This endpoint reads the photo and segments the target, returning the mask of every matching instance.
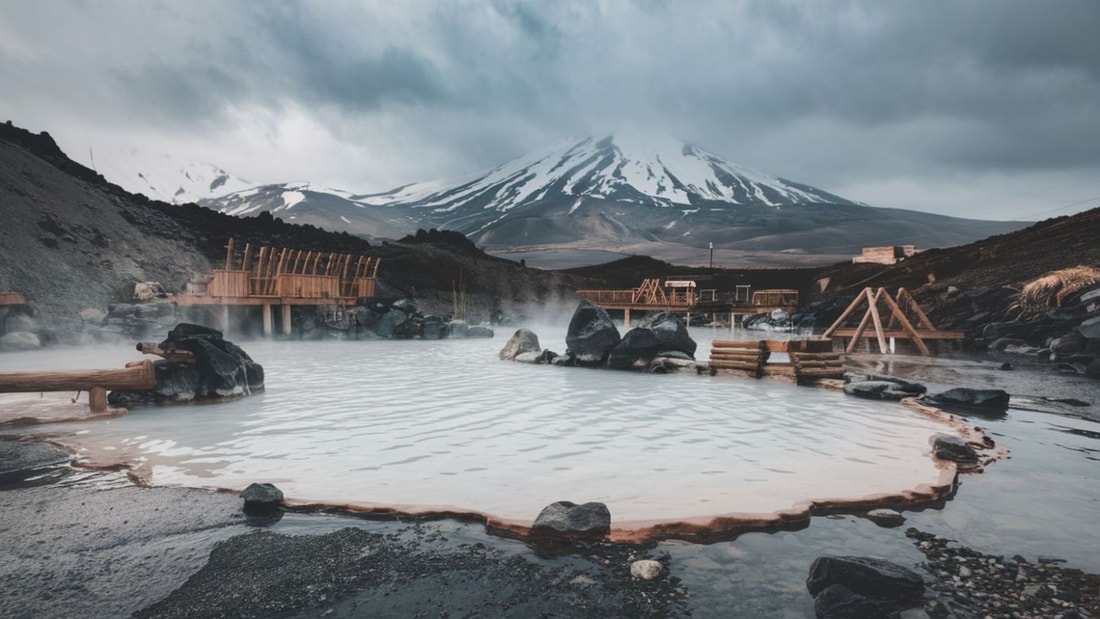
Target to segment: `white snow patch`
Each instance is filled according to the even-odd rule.
[[[284,205],[281,209],[275,209],[280,210],[290,209],[305,199],[305,194],[300,191],[284,191],[281,195]]]

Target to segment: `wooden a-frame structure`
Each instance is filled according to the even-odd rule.
[[[845,349],[845,353],[852,353],[864,336],[868,326],[873,323],[880,352],[886,354],[888,350],[887,338],[907,339],[912,341],[924,357],[932,354],[924,340],[931,339],[961,339],[966,335],[962,332],[937,330],[909,292],[903,288],[899,288],[896,298],[892,298],[883,286],[874,290],[868,287],[861,292],[835,322],[824,332],[823,337],[851,338]],[[844,323],[864,303],[868,307],[856,328],[843,328]],[[879,303],[885,304],[885,312],[880,312]],[[884,324],[884,316],[889,318]]]

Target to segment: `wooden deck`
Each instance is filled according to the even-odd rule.
[[[606,310],[624,311],[624,324],[629,325],[631,311],[656,312],[662,311],[686,314],[688,323],[692,314],[729,315],[732,323],[734,316],[758,314],[779,308],[791,313],[797,312],[798,300],[798,291],[785,289],[758,290],[753,293],[751,299],[737,298],[720,299],[714,290],[706,297],[696,293],[694,287],[677,287],[668,285],[680,282],[667,282],[663,286],[659,278],[645,279],[640,287],[627,290],[578,290],[577,295]]]
[[[375,295],[376,279],[381,259],[376,257],[285,248],[260,247],[254,256],[252,246],[246,244],[239,258],[234,249],[234,242],[230,238],[227,247],[225,267],[189,283],[187,291],[174,297],[172,302],[185,306],[215,306],[221,308],[220,325],[224,332],[229,326],[228,307],[262,307],[265,336],[273,332],[274,307],[280,308],[284,334],[291,331],[293,306],[350,306]]]

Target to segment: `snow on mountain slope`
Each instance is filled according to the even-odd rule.
[[[91,166],[110,182],[117,184],[132,193],[143,194],[150,198],[176,204],[196,202],[252,188],[253,183],[229,173],[214,164],[186,160],[170,154],[151,155],[132,148],[93,151],[89,154]]]
[[[709,202],[772,207],[800,203],[853,204],[847,200],[814,188],[794,183],[727,162],[719,156],[672,138],[638,138],[610,136],[601,139],[588,138],[554,146],[548,149],[515,159],[484,174],[453,180],[413,184],[382,194],[364,196],[362,202],[378,205],[406,205],[439,213],[452,212],[475,203],[478,208],[503,212],[551,197],[594,198],[659,206],[688,206]]]

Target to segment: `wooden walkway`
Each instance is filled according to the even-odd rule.
[[[624,312],[624,324],[629,325],[631,311],[657,312],[662,311],[686,314],[689,326],[692,314],[729,315],[731,325],[737,315],[753,315],[779,308],[793,314],[798,308],[798,291],[781,289],[755,291],[750,299],[719,300],[715,293],[710,300],[700,298],[693,287],[669,286],[670,282],[662,286],[660,278],[645,279],[640,287],[627,290],[577,290],[579,296],[604,309]]]

